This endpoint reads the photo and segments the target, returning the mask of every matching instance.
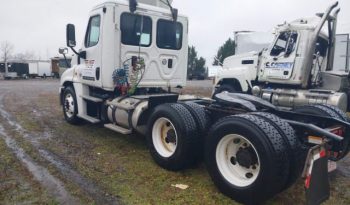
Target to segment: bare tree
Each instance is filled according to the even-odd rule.
[[[7,41],[5,41],[1,43],[0,50],[0,58],[4,61],[5,65],[5,75],[9,74],[8,73],[8,67],[7,63],[10,57],[11,56],[14,49],[14,48],[13,44]]]
[[[33,51],[26,51],[23,53],[17,53],[13,56],[13,60],[14,59],[18,61],[24,61],[22,62],[28,61],[35,60],[36,56],[35,57],[35,52]]]

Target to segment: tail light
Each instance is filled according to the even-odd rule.
[[[339,136],[343,137],[345,133],[345,129],[342,127],[336,127],[328,129],[328,131]]]

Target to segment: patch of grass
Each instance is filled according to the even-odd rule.
[[[109,193],[113,195],[121,196],[123,201],[127,204],[228,204],[232,204],[231,200],[224,196],[216,189],[202,165],[196,168],[187,170],[180,172],[170,172],[163,169],[154,163],[149,153],[144,139],[139,136],[129,136],[119,135],[102,128],[94,126],[88,125],[81,127],[73,127],[69,125],[62,125],[64,128],[60,131],[61,137],[55,140],[56,143],[47,144],[49,149],[59,155],[66,156],[70,154],[69,159],[83,175],[91,179],[101,185]],[[181,190],[171,186],[176,184],[184,184],[189,185],[189,189]],[[87,145],[86,150],[82,150]],[[75,133],[73,130],[79,130]]]
[[[7,147],[4,141],[0,138],[0,200],[1,204],[58,204],[55,200],[48,196],[45,190],[41,187],[39,183],[33,180],[31,174],[22,165],[11,152]]]

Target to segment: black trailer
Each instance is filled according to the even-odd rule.
[[[8,67],[8,72],[11,73],[16,73],[18,78],[22,78],[24,79],[28,78],[29,74],[29,67],[28,63],[16,62],[9,62],[11,63],[7,63]],[[0,71],[1,73],[5,73],[5,63],[0,63]]]

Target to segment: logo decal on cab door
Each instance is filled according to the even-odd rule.
[[[289,69],[293,68],[294,63],[290,62],[278,62],[280,63],[271,62],[273,63],[267,62],[265,65],[266,68],[276,68]]]

